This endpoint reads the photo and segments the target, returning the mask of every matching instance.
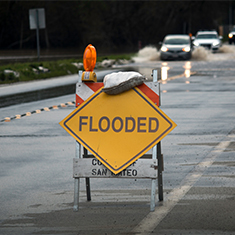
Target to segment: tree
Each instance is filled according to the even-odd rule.
[[[166,34],[173,33],[191,33],[195,34],[200,28],[216,29],[227,19],[228,11],[231,1],[119,1],[115,0],[107,1],[54,1],[50,0],[38,1],[31,1],[9,0],[0,2],[0,48],[4,49],[31,48],[36,48],[36,41],[35,30],[29,30],[29,9],[38,8],[45,8],[46,20],[46,30],[40,30],[40,43],[42,48],[49,47],[71,47],[84,48],[87,44],[91,43],[103,50],[111,52],[129,50],[133,51],[138,49],[138,41],[141,40],[144,45],[151,44],[156,45],[163,39]]]

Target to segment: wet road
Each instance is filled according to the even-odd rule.
[[[164,202],[157,202],[155,212],[149,212],[151,180],[111,179],[91,179],[92,202],[87,202],[85,192],[85,181],[81,181],[80,211],[76,213],[72,211],[73,195],[72,160],[75,154],[75,141],[57,124],[75,108],[69,101],[75,100],[73,95],[2,108],[0,110],[0,119],[18,114],[29,114],[18,119],[0,123],[0,191],[0,199],[1,203],[0,214],[0,234],[132,234],[235,234],[234,212],[235,208],[235,104],[235,91],[234,60],[231,53],[219,53],[209,60],[194,60],[190,62],[178,61],[172,62],[148,61],[135,63],[136,68],[151,79],[151,69],[159,68],[161,72],[161,108],[178,126],[162,140],[162,150],[164,157],[163,185],[164,191]],[[54,105],[61,105],[50,109],[43,109]],[[44,111],[31,113],[39,109]],[[60,103],[67,103],[64,108]]]

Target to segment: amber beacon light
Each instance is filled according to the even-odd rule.
[[[83,65],[85,72],[83,72],[82,77],[82,81],[85,82],[97,82],[97,78],[95,72],[93,71],[94,69],[95,68],[97,55],[95,47],[93,45],[89,44],[85,49],[83,56]]]

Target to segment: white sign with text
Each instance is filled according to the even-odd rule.
[[[92,178],[147,178],[156,179],[157,177],[157,160],[155,159],[139,159],[128,167],[117,174],[115,174],[112,172],[97,159],[95,158],[74,158],[73,161],[73,177],[76,178],[87,178],[85,177]]]

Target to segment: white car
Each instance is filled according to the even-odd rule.
[[[196,48],[200,46],[205,47],[203,48],[211,49],[213,52],[218,50],[222,45],[221,38],[222,40],[222,36],[218,36],[218,33],[215,31],[198,31],[195,38],[193,38],[193,44],[194,48]]]

